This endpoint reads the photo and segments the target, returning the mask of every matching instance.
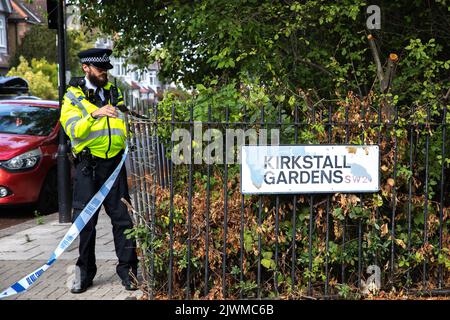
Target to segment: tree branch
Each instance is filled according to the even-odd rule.
[[[318,69],[324,73],[325,73],[329,75],[333,76],[333,73],[322,66],[317,64],[303,59],[299,59],[300,62],[308,65],[317,69]]]
[[[444,101],[448,101],[450,98],[450,87],[444,97]]]
[[[385,75],[381,85],[381,89],[383,93],[386,93],[389,89],[391,85],[395,70],[398,59],[398,57],[395,53],[391,53],[389,56],[388,63]]]
[[[354,65],[353,59],[351,59],[352,66],[354,78],[355,78],[356,84],[359,92],[360,98],[361,99],[363,98],[363,94],[359,83],[356,75],[356,71]]]
[[[370,34],[369,34],[367,38],[368,38],[370,47],[376,64],[377,70],[377,74],[380,82],[380,86],[382,87],[384,76],[382,67],[379,56],[374,37]]]

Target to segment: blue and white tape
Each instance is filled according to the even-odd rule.
[[[18,293],[26,291],[30,286],[34,284],[37,280],[57,259],[72,243],[78,236],[81,231],[100,206],[110,191],[116,179],[117,178],[124,163],[128,152],[128,146],[126,146],[125,151],[119,164],[111,175],[102,186],[100,189],[89,202],[79,215],[54,251],[47,263],[21,279],[7,289],[0,293],[0,299],[12,296]]]

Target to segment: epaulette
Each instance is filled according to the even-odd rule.
[[[83,90],[84,86],[85,88],[86,82],[84,78],[85,77],[72,77],[70,81],[69,80],[69,85],[75,87],[81,87]]]

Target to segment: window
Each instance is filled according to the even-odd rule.
[[[4,16],[0,16],[0,48],[5,48],[7,47],[7,43],[6,30],[5,18]]]
[[[2,105],[0,111],[0,133],[17,134],[40,136],[45,136],[49,135],[58,121],[58,108],[53,108],[24,105],[6,104],[8,105]]]
[[[111,63],[112,62],[114,68],[113,71],[115,75],[120,77],[126,75],[126,69],[124,65],[124,59],[122,58],[115,58],[115,57],[111,59]]]
[[[155,85],[156,83],[156,73],[155,71],[151,71],[150,73],[149,71],[149,82],[151,85]]]

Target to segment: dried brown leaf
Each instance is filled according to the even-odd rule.
[[[385,236],[389,231],[388,232],[388,227],[387,223],[384,223],[381,227],[381,236]]]

